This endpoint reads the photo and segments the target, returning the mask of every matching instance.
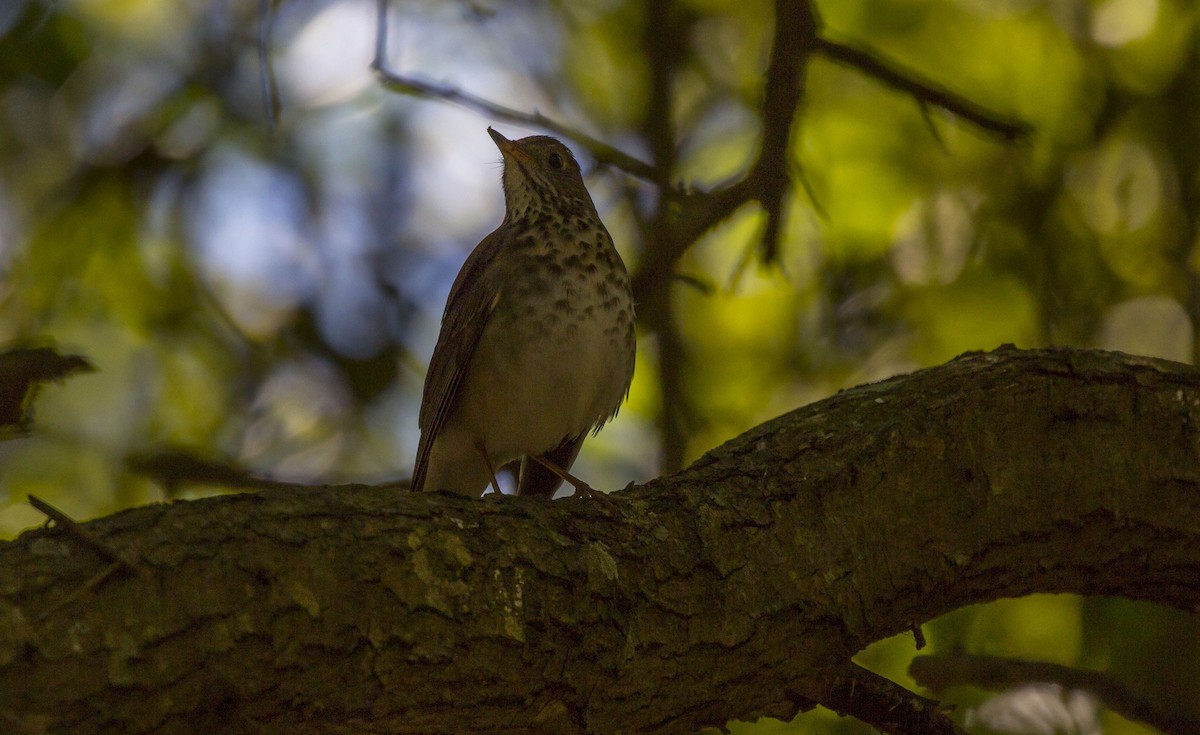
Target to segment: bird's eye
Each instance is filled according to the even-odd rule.
[[[548,159],[549,166],[554,169],[562,169],[564,165],[564,161],[561,155],[557,153],[551,153]]]

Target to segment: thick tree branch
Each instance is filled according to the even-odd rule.
[[[509,498],[483,500],[360,489],[265,492],[138,508],[86,524],[89,532],[151,570],[151,576],[114,576],[63,606],[105,563],[94,551],[52,530],[36,530],[0,547],[0,719],[26,731],[103,732],[687,733],[729,720],[790,716],[816,701],[872,722],[883,701],[899,702],[906,721],[875,723],[890,732],[919,732],[918,714],[945,725],[923,700],[849,667],[850,656],[866,645],[966,604],[1039,591],[1128,596],[1190,610],[1200,605],[1200,370],[1173,363],[1100,352],[1003,350],[848,391],[768,422],[725,444],[680,473],[615,494],[615,507]],[[857,696],[870,683],[878,694]]]

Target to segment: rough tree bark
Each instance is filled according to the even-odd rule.
[[[108,563],[74,537],[53,529],[34,530],[0,547],[0,723],[13,732],[132,733],[255,732],[320,733],[687,733],[734,719],[789,717],[818,701],[894,732],[950,731],[931,704],[849,663],[856,650],[965,604],[1036,592],[1122,595],[1195,611],[1200,603],[1200,369],[1100,351],[1002,349],[845,392],[768,422],[714,450],[682,472],[618,492],[612,504],[498,498],[479,501],[369,489],[276,491],[140,507],[83,526],[143,568],[87,584]]]

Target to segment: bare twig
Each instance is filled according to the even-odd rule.
[[[909,673],[919,684],[936,692],[955,685],[969,684],[990,689],[1005,689],[1036,682],[1057,683],[1065,688],[1087,691],[1103,702],[1107,707],[1128,719],[1146,723],[1169,735],[1182,735],[1200,732],[1200,721],[1179,714],[1163,712],[1102,672],[1077,669],[1057,664],[964,654],[937,654],[917,657],[910,663]]]
[[[57,527],[70,534],[109,561],[118,564],[125,570],[140,573],[147,573],[146,569],[106,543],[85,529],[65,513],[30,493],[27,497],[30,504],[49,518],[54,521]]]

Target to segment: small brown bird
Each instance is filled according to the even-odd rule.
[[[487,128],[503,156],[506,215],[501,225],[478,244],[462,267],[450,291],[438,339],[425,380],[419,422],[421,433],[412,485],[414,490],[447,490],[479,497],[494,480],[496,470],[511,460],[522,458],[517,493],[551,497],[572,465],[588,433],[597,431],[618,412],[631,384],[635,355],[634,309],[628,273],[586,189],[578,164],[568,148],[552,137],[535,136],[513,141]]]

